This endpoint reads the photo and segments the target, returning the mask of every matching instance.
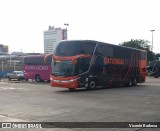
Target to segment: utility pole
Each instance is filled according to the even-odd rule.
[[[152,53],[153,51],[153,32],[156,30],[150,30],[152,33]]]
[[[66,29],[67,31],[67,26],[69,26],[69,24],[68,23],[64,23],[65,27],[66,25]]]
[[[3,59],[1,63],[2,65],[2,72],[3,70]]]
[[[68,33],[67,26],[69,26],[69,24],[68,23],[64,23],[64,24],[66,27],[66,39],[68,39]]]

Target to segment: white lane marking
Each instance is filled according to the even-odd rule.
[[[7,84],[7,82],[0,81],[0,84]]]
[[[16,89],[20,90],[18,89],[23,90],[29,90],[24,88],[19,88],[7,87],[0,87],[0,90],[16,90]]]

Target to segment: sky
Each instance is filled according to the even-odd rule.
[[[0,44],[9,45],[9,52],[17,51],[28,52],[36,52],[43,53],[44,51],[43,31],[48,30],[49,25],[56,27],[66,28],[64,23],[68,23],[70,25],[67,27],[68,31],[68,40],[74,40],[76,39],[81,40],[95,40],[118,45],[120,43],[134,39],[141,39],[150,41],[149,45],[152,45],[152,32],[149,30],[155,30],[153,33],[153,44],[154,46],[153,51],[156,53],[160,53],[160,15],[160,0],[0,0]]]

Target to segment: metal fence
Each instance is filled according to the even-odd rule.
[[[12,66],[8,65],[4,65],[6,64],[2,65],[1,63],[0,68],[0,79],[5,78],[7,77],[7,73],[10,73],[16,70],[17,71],[22,71],[22,66],[18,66],[10,65]]]

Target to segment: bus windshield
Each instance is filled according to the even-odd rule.
[[[53,60],[52,63],[52,75],[57,76],[61,76],[68,77],[76,75],[78,75],[87,71],[88,71],[91,58],[79,58],[76,63],[77,64],[73,64],[71,60]]]
[[[78,57],[80,58],[76,58],[76,62],[74,65],[71,59],[67,60],[60,60],[56,59],[56,58],[52,60],[52,75],[55,76],[59,76],[68,77],[78,75],[88,71],[91,59],[91,57],[84,58]],[[90,55],[92,56],[94,52],[97,42],[95,41],[91,41],[87,40],[89,41],[61,41],[56,48],[55,52],[54,53],[55,56],[66,57],[71,57],[79,55]]]
[[[59,56],[73,56],[81,54],[88,54],[92,55],[94,51],[96,44],[96,42],[86,41],[63,41],[59,43],[54,53],[54,55]]]
[[[66,60],[60,61],[56,60],[54,61],[53,59],[52,66],[52,75],[59,76],[69,76],[67,77],[72,76],[74,75],[75,66],[73,65],[71,60]]]

